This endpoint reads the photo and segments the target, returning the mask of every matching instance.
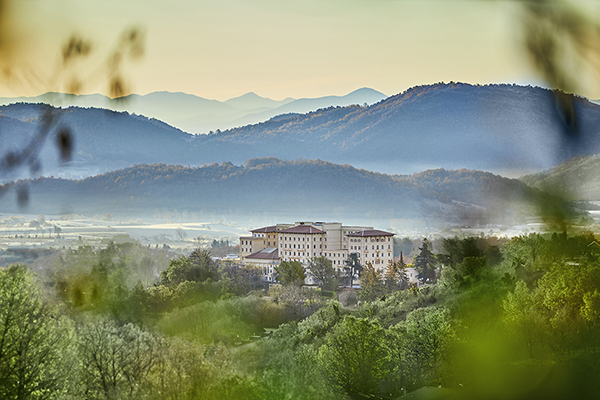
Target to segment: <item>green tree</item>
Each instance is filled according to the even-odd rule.
[[[144,331],[132,324],[120,326],[109,320],[102,320],[84,326],[80,335],[80,351],[84,374],[87,395],[92,398],[103,397],[108,400],[125,397],[139,398],[149,393],[150,387],[148,376],[159,359],[160,340],[148,332]]]
[[[407,376],[403,379],[415,388],[430,380],[438,380],[444,346],[444,339],[449,331],[450,327],[448,312],[441,308],[418,308],[409,314],[406,319],[390,329],[391,333],[401,336],[400,340],[401,348],[395,351],[396,357],[400,357],[404,367],[403,372]]]
[[[219,280],[218,268],[209,251],[201,249],[196,249],[191,253],[189,257],[181,256],[179,259],[171,260],[167,269],[161,272],[161,282],[166,285],[178,284],[186,281],[195,282],[204,282],[210,279],[214,281]]]
[[[319,348],[319,360],[326,375],[337,389],[351,396],[362,394],[367,395],[379,392],[379,383],[387,373],[386,359],[387,353],[385,331],[377,322],[366,319],[358,319],[352,316],[347,316],[341,323],[337,324],[331,333],[327,335],[325,344]]]
[[[332,267],[332,261],[323,256],[315,257],[310,260],[308,270],[309,275],[317,282],[322,289],[327,290],[332,290],[334,291],[338,289],[339,281],[339,273]]]
[[[408,287],[408,278],[405,271],[406,265],[403,259],[403,255],[401,251],[399,261],[395,263],[391,261],[386,268],[383,275],[384,283],[384,288],[386,293],[390,294],[397,291],[405,289]]]
[[[15,264],[6,270],[0,270],[0,399],[50,399],[66,393],[70,389],[72,366],[77,365],[70,343],[73,339],[73,330],[68,322],[50,309],[48,305],[43,302],[39,286],[25,266]]]
[[[362,273],[361,278],[361,289],[359,293],[361,300],[367,301],[371,301],[375,300],[379,298],[383,295],[384,291],[384,286],[381,271],[373,267],[371,263],[367,263]]]
[[[350,253],[345,261],[346,268],[344,268],[349,278],[351,288],[353,285],[353,281],[356,274],[360,275],[363,269],[362,265],[361,265],[358,253]]]
[[[430,244],[428,240],[424,237],[421,248],[419,248],[420,252],[415,258],[414,262],[414,266],[416,267],[419,274],[419,279],[426,283],[434,283],[436,279],[435,266],[436,268],[436,259],[430,248]]]
[[[303,268],[301,263],[297,261],[282,261],[279,266],[275,267],[275,270],[278,274],[276,278],[281,284],[287,286],[287,285],[302,286],[306,277],[304,268]]]
[[[546,334],[550,334],[549,326],[549,322],[544,314],[543,309],[539,307],[535,294],[531,292],[523,281],[518,281],[512,293],[508,293],[506,298],[503,303],[504,312],[503,319],[508,328],[514,333],[519,342],[524,344],[530,358],[535,354],[538,347],[543,346],[548,343]]]
[[[600,319],[600,264],[583,262],[578,265],[560,264],[556,265],[538,281],[538,293],[535,297],[538,301],[538,307],[546,311],[547,319],[551,328],[552,335],[557,342],[558,347],[564,350],[591,345],[589,341],[591,335],[597,332]]]
[[[190,271],[192,267],[191,263],[187,257],[182,256],[178,259],[175,259],[170,261],[167,269],[161,272],[161,282],[166,285],[173,284],[177,284],[189,280],[190,275]]]

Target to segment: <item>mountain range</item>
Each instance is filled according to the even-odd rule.
[[[262,97],[252,92],[222,102],[180,92],[175,93],[163,91],[143,95],[133,94],[112,100],[108,97],[100,94],[82,95],[69,95],[61,93],[49,92],[39,96],[27,97],[0,98],[0,105],[6,105],[20,102],[29,103],[42,103],[58,107],[75,106],[85,108],[93,107],[133,113],[160,120],[174,127],[190,133],[208,133],[217,129],[222,130],[264,121],[281,114],[298,113],[305,113],[329,106],[345,106],[355,104],[373,104],[387,97],[386,95],[370,88],[361,88],[343,96],[327,96],[318,98],[286,99],[278,101]]]
[[[496,85],[478,86],[456,83],[415,87],[371,105],[331,106],[304,114],[289,113],[280,115],[260,123],[203,135],[190,135],[159,120],[140,115],[93,108],[71,107],[63,109],[41,104],[14,104],[0,107],[0,142],[5,150],[16,152],[42,129],[48,116],[52,116],[54,131],[65,128],[73,133],[73,161],[61,166],[51,135],[38,160],[45,175],[85,177],[142,163],[168,163],[195,166],[226,161],[239,165],[252,158],[275,156],[282,159],[320,159],[391,174],[406,174],[436,168],[483,170],[514,177],[527,172],[538,172],[555,166],[576,156],[589,155],[600,152],[600,107],[583,98],[561,94],[572,101],[572,118],[565,118],[557,101],[557,93],[546,89],[513,85]],[[2,177],[4,182],[25,176],[14,174]],[[231,100],[240,104],[252,101],[251,97]]]
[[[151,218],[166,213],[216,219],[222,216],[239,222],[249,218],[263,218],[300,220],[304,219],[358,221],[382,221],[383,226],[409,227],[413,224],[429,227],[476,225],[491,223],[513,224],[539,214],[540,207],[553,203],[566,209],[566,205],[553,197],[518,180],[510,179],[480,171],[437,169],[410,175],[388,175],[318,160],[285,161],[275,158],[249,159],[242,167],[227,162],[194,168],[166,164],[139,165],[80,180],[45,178],[21,181],[2,186],[0,191],[5,194],[3,201],[3,212],[21,212],[16,197],[17,192],[27,190],[30,200],[26,209],[29,213],[103,215],[107,213],[123,218],[132,217]]]

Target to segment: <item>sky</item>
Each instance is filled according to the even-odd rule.
[[[185,92],[212,99],[223,100],[251,92],[274,99],[343,95],[362,87],[370,87],[391,96],[416,85],[455,81],[484,84],[505,82],[543,84],[528,61],[522,42],[521,8],[517,1],[448,0],[173,0],[168,2],[152,0],[20,0],[6,3],[2,36],[4,43],[11,43],[9,57],[3,57],[4,82],[0,88],[0,96],[33,96],[49,91],[67,91],[73,81],[80,82],[80,92],[109,94],[107,62],[123,32],[134,27],[144,34],[144,56],[134,60],[124,59],[119,70],[128,91],[143,94],[155,91]],[[73,34],[91,44],[89,57],[67,63],[62,62],[61,49]],[[600,2],[582,1],[593,15],[600,15]],[[579,94],[600,99],[599,89],[588,86]]]

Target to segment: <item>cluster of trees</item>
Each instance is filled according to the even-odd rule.
[[[446,238],[432,242],[424,241],[415,260],[430,258],[435,265],[433,282],[422,287],[393,292],[369,302],[365,300],[356,308],[345,308],[335,300],[299,323],[282,326],[263,346],[278,356],[269,358],[266,370],[273,393],[286,393],[294,398],[354,398],[358,396],[397,396],[425,385],[449,387],[457,398],[541,398],[592,397],[599,388],[595,376],[600,370],[596,361],[600,335],[599,291],[600,287],[600,248],[592,234],[565,235],[532,235],[502,241],[492,238]],[[366,267],[360,280],[364,290],[367,277],[376,273]],[[303,390],[310,381],[310,390]],[[437,245],[439,253],[431,251]]]
[[[298,283],[305,270],[299,269],[267,292],[258,270],[215,262],[208,251],[201,250],[162,262],[152,283],[146,285],[132,279],[151,249],[138,245],[111,245],[99,250],[83,247],[49,258],[35,266],[49,273],[38,275],[19,264],[0,271],[0,397],[10,399],[131,399],[135,398],[160,399],[346,399],[364,396],[396,397],[424,386],[442,387],[458,398],[592,398],[600,389],[596,376],[600,371],[597,359],[600,341],[600,247],[592,233],[550,235],[533,234],[504,240],[476,237],[424,240],[413,255],[413,264],[423,276],[432,272],[429,282],[421,287],[409,287],[403,278],[404,258],[380,272],[369,265],[362,267],[360,303],[347,306],[330,295],[340,286],[326,259],[313,259],[311,272],[323,289],[306,289]],[[339,296],[356,290],[346,286]]]

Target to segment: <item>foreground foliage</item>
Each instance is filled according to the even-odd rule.
[[[150,286],[129,283],[133,265],[139,265],[139,256],[121,257],[125,249],[113,244],[100,251],[82,248],[64,258],[61,267],[54,266],[47,282],[19,264],[0,271],[0,397],[8,399],[347,399],[368,396],[394,398],[423,387],[444,387],[457,398],[591,398],[598,390],[600,330],[600,249],[593,234],[568,235],[564,233],[545,236],[534,234],[501,242],[493,238],[448,238],[421,245],[418,253],[431,282],[419,288],[407,285],[404,260],[387,267],[383,273],[366,264],[361,276],[360,304],[346,307],[320,290],[301,287],[295,279],[264,292],[259,271],[215,263],[207,252],[199,250],[186,257],[174,258]],[[348,298],[355,290],[345,287],[339,297]],[[332,272],[324,264],[322,280]],[[144,251],[128,252],[145,258]]]

